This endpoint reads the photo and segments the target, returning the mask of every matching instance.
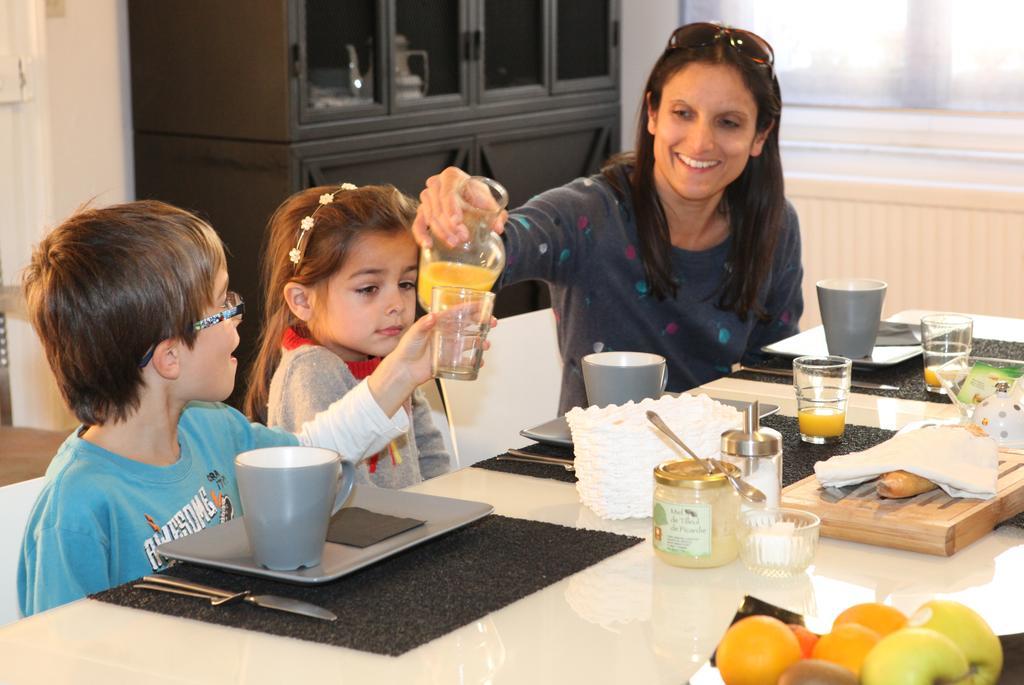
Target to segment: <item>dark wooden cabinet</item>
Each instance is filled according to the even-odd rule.
[[[317,184],[390,182],[415,198],[428,176],[450,165],[497,178],[509,187],[512,207],[541,191],[597,170],[619,141],[618,36],[619,0],[247,0],[128,0],[137,197],[161,199],[199,212],[210,220],[228,246],[232,285],[252,302],[249,321],[260,321],[258,263],[265,224],[273,209],[292,192]],[[528,284],[503,290],[498,299],[499,316],[547,305],[546,289]],[[256,338],[253,325],[238,353],[244,367]]]

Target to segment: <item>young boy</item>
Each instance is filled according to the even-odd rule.
[[[36,248],[23,279],[31,319],[63,397],[82,424],[64,443],[47,470],[46,483],[27,524],[18,574],[19,607],[26,616],[129,581],[163,567],[156,545],[230,519],[240,513],[233,461],[240,451],[272,445],[301,444],[332,448],[353,462],[376,452],[407,430],[410,422],[401,404],[430,374],[428,335],[434,317],[420,319],[369,379],[293,434],[249,423],[240,413],[221,403],[233,390],[237,361],[230,355],[239,342],[237,327],[245,308],[240,297],[229,291],[224,248],[212,228],[192,214],[159,202],[145,201],[80,212],[52,231]]]

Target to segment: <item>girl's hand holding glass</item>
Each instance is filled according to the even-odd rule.
[[[433,378],[432,339],[432,332],[437,322],[437,316],[428,314],[415,322],[406,332],[393,352],[384,357],[376,371],[367,380],[370,391],[379,406],[386,415],[391,416],[399,409],[416,388]],[[491,317],[490,327],[494,328],[498,323],[497,319]],[[486,352],[490,347],[490,342],[485,340],[482,346]]]

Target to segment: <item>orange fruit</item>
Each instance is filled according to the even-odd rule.
[[[782,673],[792,664],[801,659],[801,649],[798,639],[786,624],[774,617],[756,615],[746,617],[735,623],[727,630],[717,648],[716,663],[725,685],[775,685]]]
[[[854,623],[843,623],[833,627],[831,632],[820,637],[812,651],[812,658],[821,659],[844,666],[859,676],[861,666],[867,654],[881,638],[878,632],[864,626]]]
[[[850,607],[839,614],[833,623],[833,627],[843,623],[855,623],[871,629],[884,636],[905,626],[909,618],[904,613],[893,607],[878,603],[862,603]]]
[[[814,646],[820,637],[819,635],[811,631],[802,625],[796,624],[787,624],[797,638],[800,645],[803,658],[810,658]]]

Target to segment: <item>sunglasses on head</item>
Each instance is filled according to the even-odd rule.
[[[713,23],[702,22],[685,25],[675,30],[668,41],[666,52],[678,49],[696,49],[710,47],[723,40],[739,53],[754,62],[772,70],[774,61],[774,53],[769,43],[759,36],[751,32]]]

